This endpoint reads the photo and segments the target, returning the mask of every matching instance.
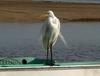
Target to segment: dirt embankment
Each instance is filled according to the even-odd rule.
[[[98,4],[92,4],[86,3],[88,4],[74,3],[61,3],[45,2],[39,2],[23,1],[0,1],[0,22],[39,22],[45,19],[43,18],[39,18],[39,16],[48,10],[53,10],[58,18],[60,18],[60,20],[64,22],[69,21],[100,21],[100,5]]]

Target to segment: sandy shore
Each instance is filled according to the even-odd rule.
[[[48,10],[53,10],[56,14],[56,16],[60,18],[60,20],[64,22],[69,21],[100,21],[100,4],[91,4],[87,3],[89,4],[71,3],[61,3],[45,2],[38,2],[24,1],[26,2],[20,1],[0,1],[0,22],[39,22],[45,19],[43,18],[39,18],[40,15]]]

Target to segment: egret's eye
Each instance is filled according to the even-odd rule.
[[[46,13],[49,14],[49,12]]]

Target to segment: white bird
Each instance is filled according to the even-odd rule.
[[[52,53],[52,48],[54,44],[55,44],[57,40],[59,35],[60,35],[60,22],[58,18],[54,15],[53,11],[49,10],[51,11],[48,11],[46,17],[47,15],[47,17],[42,28],[42,36],[41,34],[42,42],[43,46],[47,53],[46,57],[47,63],[48,64],[49,64],[48,61],[48,57],[49,51],[51,56],[50,62],[51,61],[50,65],[54,65]]]

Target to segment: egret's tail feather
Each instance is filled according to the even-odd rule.
[[[63,42],[66,47],[68,47],[68,43],[67,42],[61,33],[60,32],[59,36]]]

